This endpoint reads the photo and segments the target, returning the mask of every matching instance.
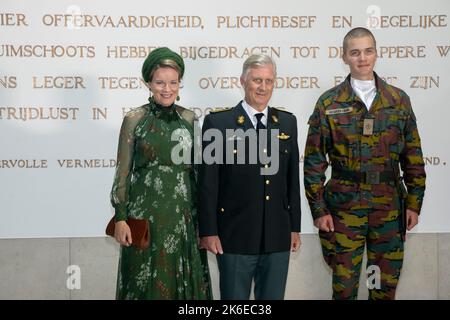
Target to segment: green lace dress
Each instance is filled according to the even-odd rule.
[[[120,133],[118,152],[118,162],[111,197],[112,204],[115,209],[115,221],[126,220],[127,216],[150,220],[151,243],[149,248],[142,250],[133,246],[127,247],[121,246],[117,283],[116,299],[212,299],[206,251],[198,249],[195,207],[195,173],[191,164],[182,163],[171,156],[173,147],[178,148],[174,155],[190,155],[193,143],[193,121],[187,122],[186,116],[182,117],[180,111],[187,113],[194,119],[192,112],[177,106],[165,107],[158,105],[150,98],[150,103],[130,111],[124,118]],[[177,139],[173,141],[172,135]]]

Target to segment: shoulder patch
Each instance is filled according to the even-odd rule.
[[[275,110],[283,112],[290,114],[292,114],[292,112],[290,112],[283,108],[279,107],[273,107],[273,109],[277,109]]]

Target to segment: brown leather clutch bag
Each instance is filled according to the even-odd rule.
[[[149,247],[150,241],[149,221],[146,219],[137,219],[128,217],[126,221],[131,230],[132,244],[133,245],[141,249],[145,249]],[[106,229],[106,234],[114,238],[115,224],[114,216],[109,222]]]

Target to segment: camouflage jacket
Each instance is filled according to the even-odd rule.
[[[425,172],[420,139],[415,118],[408,95],[401,90],[386,83],[375,74],[377,93],[369,111],[352,89],[349,75],[344,82],[327,91],[320,97],[308,122],[309,128],[304,157],[304,181],[306,194],[314,220],[315,219],[330,213],[329,209],[344,209],[371,208],[385,210],[398,210],[398,185],[393,181],[377,184],[369,184],[332,178],[325,184],[325,172],[329,164],[355,172],[381,172],[401,167],[407,191],[406,207],[420,214],[425,188]],[[365,118],[373,118],[373,134],[363,136],[363,123]]]

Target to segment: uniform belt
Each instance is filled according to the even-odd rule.
[[[378,184],[393,181],[398,177],[393,171],[386,171],[378,172],[372,171],[362,172],[346,170],[338,168],[332,168],[332,177],[337,179],[346,180],[358,183],[374,184]]]

